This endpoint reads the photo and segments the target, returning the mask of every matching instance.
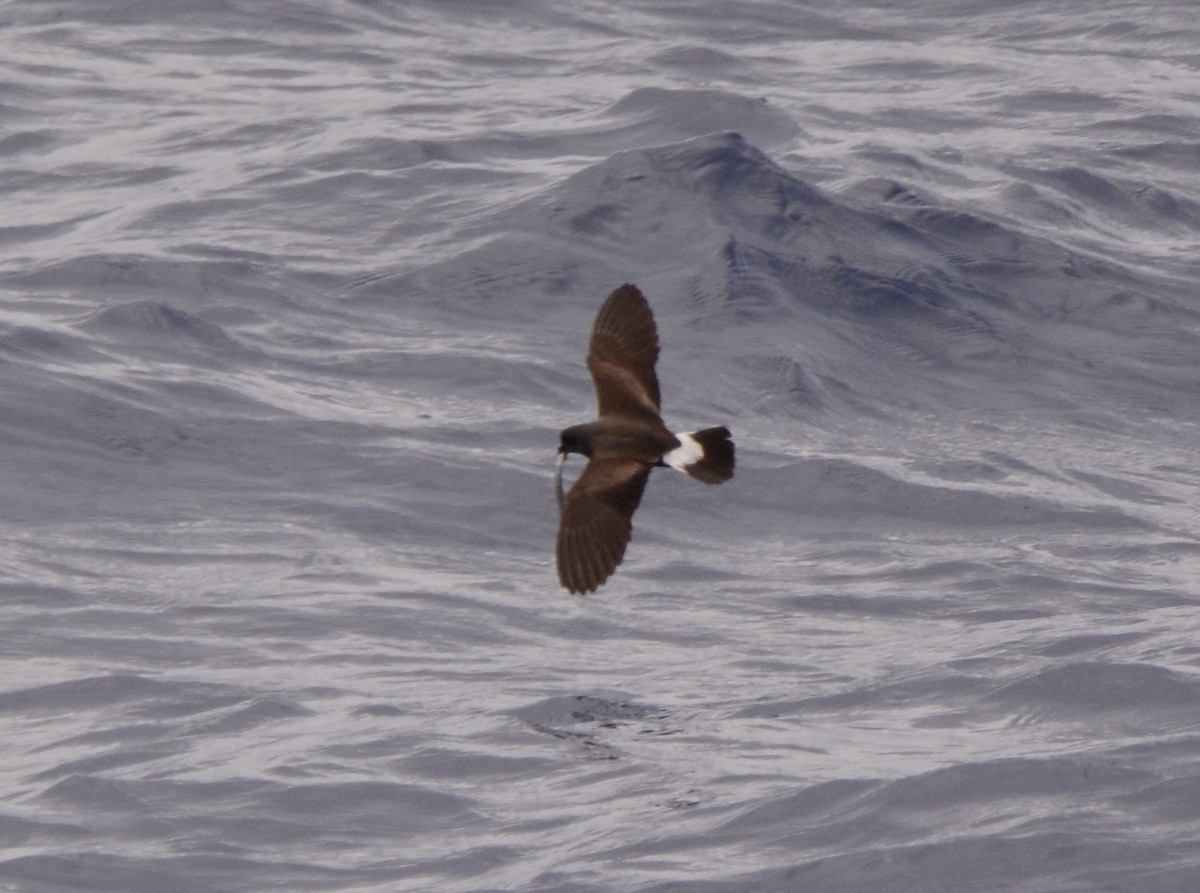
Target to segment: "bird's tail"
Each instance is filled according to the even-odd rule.
[[[701,481],[710,484],[724,483],[734,475],[735,449],[727,428],[720,426],[689,433],[675,434],[681,445],[663,456],[663,463],[684,472]]]

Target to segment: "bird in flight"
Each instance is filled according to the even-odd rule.
[[[655,320],[648,303],[636,285],[624,284],[614,290],[599,309],[591,335],[587,363],[597,393],[598,419],[562,430],[556,465],[556,484],[560,513],[556,552],[558,577],[564,588],[573,593],[593,592],[607,580],[621,562],[632,534],[632,516],[639,504],[651,469],[670,466],[708,484],[720,484],[734,476],[734,444],[724,426],[675,435],[665,426],[660,414],[660,395],[655,366],[660,350]],[[568,453],[579,453],[589,458],[586,468],[564,498],[561,473]]]

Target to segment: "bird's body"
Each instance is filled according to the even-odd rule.
[[[626,283],[612,292],[598,313],[590,341],[587,363],[596,387],[600,416],[594,421],[569,427],[561,431],[557,480],[561,514],[556,553],[559,581],[571,592],[592,592],[610,576],[622,559],[632,532],[631,518],[639,503],[649,473],[654,467],[671,466],[707,483],[721,483],[734,475],[734,446],[724,426],[686,434],[673,434],[661,420],[659,388],[655,368],[659,352],[657,330],[650,307],[637,287]],[[561,485],[561,471],[566,455],[573,452],[587,456],[589,463],[564,500]]]
[[[592,422],[572,426],[564,430],[560,436],[562,442],[579,445],[580,448],[568,451],[578,452],[590,458],[610,458],[614,456],[633,458],[652,465],[658,464],[664,455],[681,444],[660,420],[606,416]]]

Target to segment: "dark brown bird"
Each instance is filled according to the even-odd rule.
[[[556,554],[560,584],[573,593],[593,592],[610,576],[622,560],[632,532],[632,518],[652,468],[671,466],[711,485],[730,480],[734,471],[734,445],[725,426],[674,435],[661,420],[659,387],[655,369],[660,350],[655,322],[649,305],[637,286],[626,284],[614,289],[598,312],[591,336],[587,361],[596,389],[599,419],[570,427],[561,432],[556,471],[560,518]],[[564,499],[562,487],[562,470],[567,454],[574,452],[588,457],[588,465]]]

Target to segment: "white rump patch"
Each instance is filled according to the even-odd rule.
[[[680,442],[680,446],[670,451],[663,456],[663,462],[671,467],[686,473],[689,467],[702,460],[705,454],[703,445],[688,433],[677,433],[676,437]]]

